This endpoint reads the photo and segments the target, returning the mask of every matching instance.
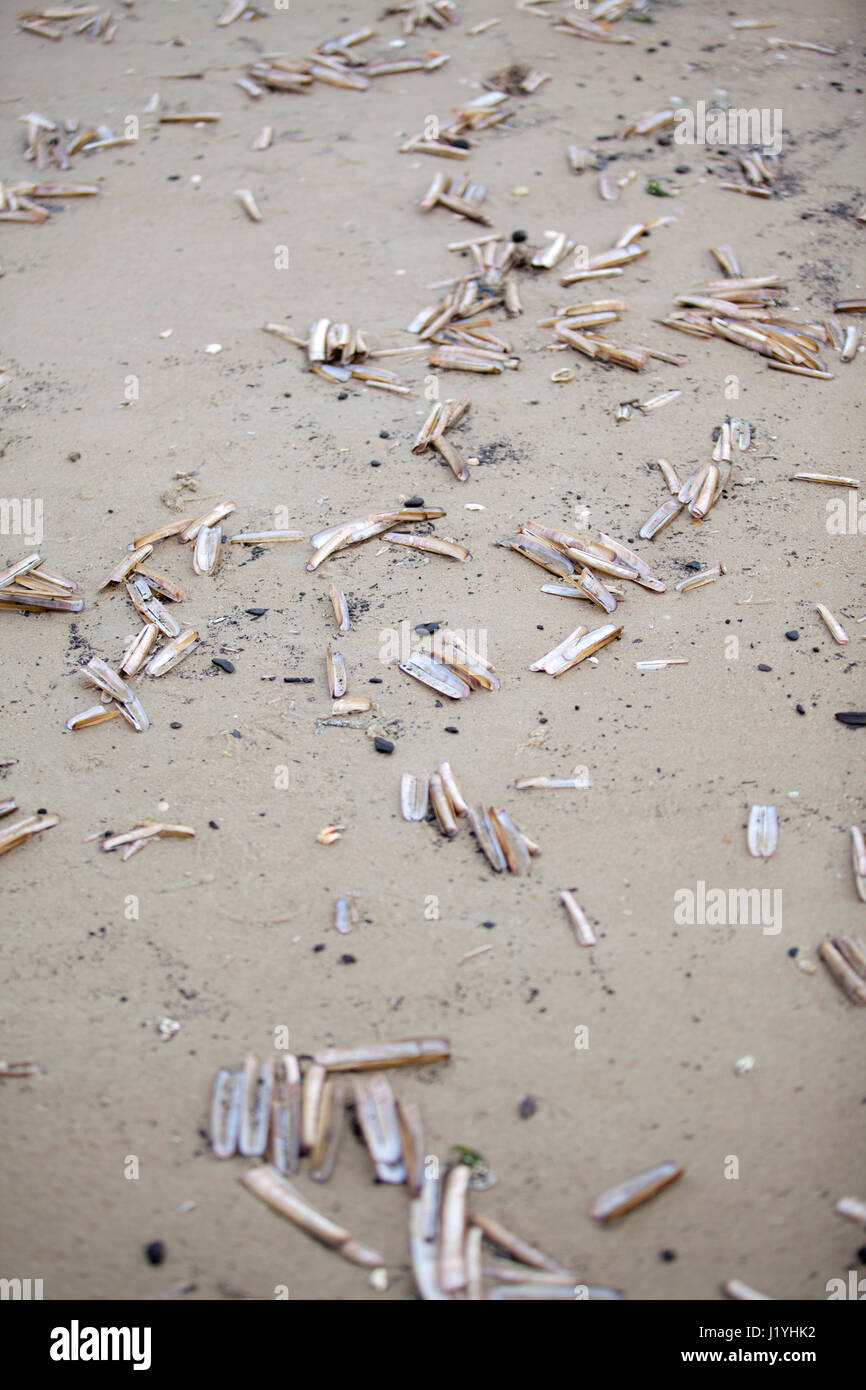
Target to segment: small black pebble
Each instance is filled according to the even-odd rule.
[[[239,740],[243,737],[240,731],[236,729],[230,731],[230,735],[235,738]]]
[[[265,615],[269,611],[265,608],[259,607],[253,607],[245,610],[247,614],[256,618]]]
[[[370,466],[377,468],[381,466],[381,462],[376,459],[372,459],[374,460],[370,460]]]
[[[490,920],[482,922],[482,926],[487,929],[491,929],[495,927],[495,922]]]
[[[675,167],[675,174],[688,174],[691,170],[691,166],[687,165],[680,165]]]
[[[702,562],[695,560],[691,560],[686,562],[684,567],[691,570],[698,571],[702,570]]]
[[[314,678],[310,677],[287,676],[283,678],[284,683],[314,683]]]
[[[518,1112],[521,1119],[526,1120],[532,1117],[537,1112],[537,1104],[532,1096],[528,1095],[519,1103]]]
[[[799,948],[795,947],[789,948],[787,953],[790,958],[796,958]]]
[[[175,730],[182,728],[182,723],[177,721],[171,721],[170,727]]]
[[[323,951],[327,948],[323,942],[314,946],[313,949],[314,953],[318,953]]]
[[[225,658],[217,657],[212,659],[212,664],[226,673],[230,674],[235,672],[235,668],[232,662]]]
[[[798,703],[795,708],[797,713],[801,715],[805,715],[806,711],[802,704]]]
[[[343,400],[347,398],[349,393],[345,391],[340,391],[337,395],[337,400]]]
[[[211,819],[208,823],[211,829],[218,830],[219,826],[217,822]]]
[[[673,1262],[677,1257],[676,1252],[671,1249],[665,1249],[660,1252],[659,1258],[665,1262]]]
[[[369,679],[368,683],[372,683],[377,684],[383,683],[382,678],[374,677]]]
[[[459,733],[459,729],[454,726],[445,726],[444,731],[455,735]]]
[[[511,240],[516,243],[521,243],[526,241],[528,236],[527,231],[520,229],[512,232],[511,236]]]
[[[374,739],[374,746],[376,751],[381,753],[388,754],[393,753],[395,746],[393,742],[377,735]]]
[[[43,815],[47,814],[47,808],[37,808],[37,815]]]
[[[380,430],[379,437],[383,439],[387,439],[391,436],[387,430]]]
[[[175,174],[167,176],[167,181],[176,181],[180,180],[181,176],[180,174]]]
[[[414,630],[420,634],[434,634],[439,628],[440,624],[437,622],[431,622],[429,623],[422,623],[415,626]]]
[[[798,640],[799,636],[798,630],[792,630],[785,631],[786,638],[792,642]]]
[[[862,1265],[866,1263],[866,1246],[858,1248],[857,1255],[858,1263]]]
[[[165,1247],[163,1241],[153,1241],[145,1247],[145,1255],[150,1265],[155,1266],[161,1265],[165,1258]]]
[[[356,963],[356,956],[347,953],[340,956],[340,963],[347,964],[351,964]]]
[[[408,508],[424,507],[424,499],[417,496],[412,496],[404,505]]]
[[[771,666],[765,663],[758,663],[757,670],[765,672],[769,672],[773,669]]]
[[[451,137],[448,142],[452,147],[462,149],[469,149],[470,145],[468,140],[462,137]]]

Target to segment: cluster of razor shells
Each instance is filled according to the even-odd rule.
[[[334,1176],[351,1109],[377,1182],[407,1189],[409,1258],[418,1295],[423,1300],[555,1301],[568,1299],[609,1300],[623,1297],[620,1291],[587,1282],[473,1204],[471,1167],[463,1161],[447,1167],[427,1151],[420,1107],[395,1095],[385,1069],[438,1063],[451,1057],[450,1043],[445,1038],[412,1038],[351,1048],[329,1047],[306,1057],[287,1052],[265,1061],[250,1055],[241,1068],[223,1068],[216,1074],[211,1100],[209,1130],[213,1154],[222,1161],[238,1155],[263,1161],[240,1175],[239,1181],[265,1205],[351,1263],[371,1272],[371,1284],[380,1291],[388,1287],[384,1255],[357,1237],[352,1229],[326,1215],[297,1185],[303,1169],[310,1180],[323,1185]],[[605,1225],[651,1199],[683,1175],[683,1167],[667,1161],[621,1183],[591,1202],[588,1214]]]
[[[400,789],[400,807],[403,820],[410,822],[422,822],[431,814],[442,836],[452,839],[458,836],[461,818],[465,818],[478,846],[494,871],[500,873],[506,870],[514,875],[528,875],[531,871],[533,858],[540,853],[539,846],[521,831],[509,813],[504,809],[467,801],[448,762],[443,762],[435,773],[429,774],[403,774]]]

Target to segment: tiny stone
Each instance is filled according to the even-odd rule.
[[[215,830],[219,829],[218,823],[214,820],[210,820],[208,823],[211,829]]]
[[[787,953],[789,957],[794,958],[798,955],[798,948],[796,947],[789,948]]]
[[[253,607],[245,610],[247,614],[256,618],[262,616],[267,613],[268,609],[260,607]]]
[[[284,683],[314,683],[314,678],[310,677],[287,676],[283,678]]]
[[[805,708],[799,702],[795,707],[797,713],[801,715],[805,715],[806,713]]]
[[[532,1096],[528,1095],[519,1103],[518,1112],[521,1119],[526,1120],[532,1117],[537,1112],[537,1106],[536,1102]]]
[[[391,754],[394,750],[395,746],[393,742],[377,735],[374,739],[374,746],[377,752],[387,754]]]
[[[452,147],[462,149],[470,149],[469,141],[462,137],[453,137],[448,142]]]
[[[374,460],[370,460],[370,466],[377,468],[381,466],[381,462],[376,459],[372,459]]]
[[[344,391],[340,391],[337,395],[337,400],[345,400],[348,396],[348,392]]]
[[[660,1252],[660,1259],[665,1262],[673,1262],[677,1257],[676,1252],[671,1249],[665,1249]]]
[[[459,729],[454,726],[445,726],[444,731],[455,735],[459,733]]]
[[[408,508],[424,507],[424,499],[417,496],[412,496],[404,505]]]
[[[347,964],[351,964],[356,963],[357,958],[353,955],[347,953],[340,956],[340,963]]]
[[[165,1247],[163,1241],[153,1241],[145,1247],[145,1254],[148,1261],[152,1266],[157,1266],[163,1263],[165,1256]]]
[[[228,674],[235,673],[235,668],[232,662],[225,658],[217,657],[212,659],[212,664],[221,670]]]
[[[519,229],[511,233],[511,240],[516,243],[521,243],[527,240],[528,235],[526,231],[521,229]]]
[[[172,721],[169,728],[176,730],[182,728],[182,723],[177,721]]]
[[[387,430],[380,430],[379,437],[383,439],[387,439],[391,436]]]
[[[758,663],[757,669],[764,672],[769,672],[773,669],[771,666],[765,663]]]
[[[488,929],[491,929],[495,927],[495,922],[490,920],[482,922],[482,926]]]
[[[323,951],[327,948],[323,942],[314,946],[313,949],[314,953],[318,953]]]
[[[368,683],[379,684],[383,683],[382,678],[374,677],[369,679]]]
[[[798,640],[799,636],[798,630],[791,629],[785,632],[785,635],[788,640],[792,642]]]
[[[689,173],[691,170],[691,166],[683,164],[675,167],[675,173],[680,175]]]

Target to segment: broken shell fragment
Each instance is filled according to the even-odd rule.
[[[320,1213],[307,1202],[288,1180],[272,1166],[263,1165],[241,1175],[239,1181],[274,1210],[317,1239],[357,1263],[373,1268],[381,1267],[385,1261],[377,1252],[364,1249],[352,1240],[351,1233]]]
[[[836,937],[820,943],[818,953],[835,981],[852,1003],[861,1006],[866,1005],[866,946],[856,938],[848,937]]]
[[[406,661],[399,663],[399,669],[409,676],[450,699],[463,699],[471,693],[471,686],[457,675],[447,666],[422,652],[410,653]]]
[[[330,694],[333,699],[338,699],[345,695],[347,684],[347,674],[344,660],[341,654],[328,646],[326,654],[327,662],[327,671]]]
[[[376,1171],[377,1181],[392,1184],[402,1184],[406,1178],[406,1171],[402,1158],[402,1146],[394,1096],[390,1083],[384,1075],[377,1073],[367,1078],[357,1078],[353,1084],[355,1113]]]
[[[52,828],[58,824],[60,818],[55,815],[35,815],[6,826],[0,829],[0,854],[4,853],[44,830]]]
[[[99,704],[71,717],[66,723],[66,730],[75,731],[89,727],[96,724],[108,721],[118,716],[120,711],[116,704]]]
[[[451,1048],[448,1039],[423,1037],[399,1040],[389,1043],[377,1043],[350,1049],[330,1048],[314,1054],[314,1062],[328,1071],[344,1071],[363,1070],[420,1063],[424,1064],[450,1058]]]
[[[350,620],[347,601],[343,592],[332,583],[328,587],[328,591],[334,613],[340,632],[346,634],[350,629]]]
[[[833,638],[840,646],[849,643],[849,638],[842,626],[826,606],[822,604],[818,604],[816,610]]]

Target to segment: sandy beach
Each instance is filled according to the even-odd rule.
[[[774,1298],[817,1301],[856,1264],[864,1233],[833,1211],[839,1198],[864,1192],[863,1011],[847,1000],[817,955],[825,937],[864,934],[848,828],[864,824],[863,731],[833,716],[866,708],[862,491],[791,480],[798,471],[863,477],[863,356],[820,347],[830,380],[770,370],[756,351],[662,326],[678,295],[722,277],[710,247],[733,246],[744,277],[780,276],[786,317],[815,326],[864,292],[864,14],[855,0],[761,4],[736,12],[703,0],[658,0],[610,24],[633,44],[592,42],[553,27],[569,5],[458,0],[456,22],[403,35],[403,18],[364,0],[291,4],[219,27],[222,0],[119,6],[113,43],[63,30],[58,41],[19,29],[17,4],[2,7],[2,182],[98,183],[98,197],[45,198],[48,220],[0,225],[4,384],[0,393],[0,569],[36,549],[45,568],[77,581],[81,613],[1,611],[0,796],[60,823],[0,857],[0,1057],[33,1060],[33,1075],[0,1081],[2,1277],[43,1278],[45,1299],[176,1299],[413,1300],[406,1188],[375,1182],[367,1149],[348,1129],[330,1183],[296,1177],[305,1198],[384,1256],[387,1289],[256,1201],[237,1180],[255,1159],[215,1160],[206,1131],[215,1072],[273,1052],[282,1027],[295,1053],[416,1036],[449,1038],[450,1061],[389,1073],[396,1095],[421,1109],[427,1153],[448,1164],[456,1144],[481,1154],[496,1183],[469,1198],[581,1279],[637,1300],[716,1300],[735,1278]],[[618,277],[560,285],[568,265],[515,271],[523,313],[488,315],[520,365],[491,376],[431,368],[423,351],[380,361],[413,391],[408,397],[311,373],[304,350],[262,328],[276,322],[303,341],[314,319],[351,323],[374,348],[418,346],[406,325],[474,264],[447,244],[495,231],[538,253],[556,231],[597,255],[633,226],[660,217],[640,258]],[[215,575],[194,575],[190,547],[164,540],[149,561],[186,591],[173,614],[203,640],[172,673],[134,685],[152,725],[139,735],[121,718],[72,734],[65,721],[94,702],[80,669],[94,655],[116,667],[139,622],[122,585],[96,590],[135,536],[231,499],[224,533],[292,527],[304,541],[253,548],[224,543]],[[615,614],[541,591],[555,577],[502,545],[526,521],[630,544],[667,586],[659,593],[626,581]],[[529,876],[492,872],[464,822],[454,839],[400,817],[400,775],[431,773],[447,759],[468,800],[506,809],[540,848]],[[625,123],[674,103],[781,112],[778,170],[766,199],[722,189],[744,179],[728,146],[678,144],[667,127],[618,140]],[[370,24],[363,60],[451,55],[440,67],[372,79],[364,92],[325,84],[253,97],[235,83],[266,53],[302,57],[326,39]],[[437,622],[482,642],[502,688],[447,702],[397,668],[393,642]],[[656,460],[668,458],[682,480],[713,456],[713,431],[729,416],[750,422],[754,436],[712,512],[699,524],[685,511],[652,542],[637,533],[668,494]],[[311,536],[335,523],[401,507],[413,496],[446,514],[421,530],[467,547],[466,562],[368,540],[307,572]],[[443,124],[516,62],[551,76],[531,94],[508,95],[509,119],[474,136],[465,162],[398,150],[435,115]],[[603,297],[629,302],[609,337],[685,358],[632,371],[553,346],[556,310]],[[38,171],[26,158],[28,113],[138,137]],[[468,483],[412,444],[436,393],[472,404],[450,438],[471,463]],[[669,1159],[686,1170],[664,1193],[608,1226],[587,1213],[605,1189]],[[621,622],[621,637],[560,678],[528,669],[574,628]],[[761,922],[683,921],[676,905],[709,890],[766,890]],[[419,202],[437,171],[486,186],[487,228]],[[153,819],[194,827],[195,838],[160,840],[125,862],[88,837]],[[372,710],[331,725],[327,646],[344,655],[349,695],[371,699]],[[778,850],[768,859],[749,856],[746,825],[754,804],[778,808]],[[558,898],[568,888],[585,908],[598,944],[579,946]],[[353,894],[361,919],[345,937],[333,929],[335,899]],[[13,499],[39,507],[41,535],[15,533]],[[617,421],[616,405],[671,392],[671,404]],[[585,779],[587,787],[516,790],[517,778]],[[336,631],[328,584],[346,593],[352,630]],[[675,585],[722,561],[726,574],[691,592]],[[219,113],[210,124],[161,124],[161,113]],[[851,640],[838,644],[815,609],[823,603]],[[593,151],[593,167],[572,172],[567,147]],[[262,219],[247,218],[234,190],[252,190]],[[735,17],[779,20],[773,29],[734,29]],[[612,202],[599,196],[600,176],[626,181]],[[635,663],[670,658],[687,664],[640,671]],[[166,1258],[152,1267],[143,1251],[158,1240]],[[251,149],[264,125],[274,128],[269,149]],[[316,842],[324,826],[344,827],[334,844]]]

